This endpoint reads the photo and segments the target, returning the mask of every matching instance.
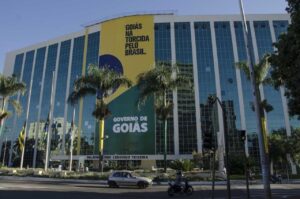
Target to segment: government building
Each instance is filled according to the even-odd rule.
[[[73,89],[73,83],[76,78],[86,74],[90,64],[96,64],[101,67],[108,66],[133,81],[133,86],[129,88],[119,87],[107,100],[111,114],[105,119],[104,157],[105,161],[132,162],[135,166],[148,167],[161,167],[164,153],[164,137],[163,124],[155,115],[153,99],[149,99],[141,109],[136,106],[139,94],[136,84],[136,78],[140,73],[148,71],[159,62],[177,65],[179,72],[187,76],[194,85],[189,89],[179,89],[169,93],[168,99],[173,101],[173,115],[168,119],[167,134],[167,160],[192,159],[194,153],[203,151],[202,142],[204,133],[212,135],[216,148],[220,168],[224,166],[224,122],[226,122],[230,155],[241,155],[245,152],[251,157],[259,159],[256,121],[252,106],[251,84],[243,72],[236,68],[236,63],[246,61],[246,52],[241,15],[181,16],[166,12],[127,15],[105,19],[86,24],[82,30],[7,53],[4,71],[4,75],[14,75],[18,80],[26,83],[27,91],[24,95],[14,96],[22,103],[23,113],[19,116],[14,115],[6,120],[1,139],[2,143],[1,157],[5,154],[5,165],[18,166],[20,157],[17,144],[20,132],[26,122],[26,133],[27,139],[25,151],[24,167],[44,167],[48,132],[50,136],[49,157],[50,164],[69,162],[72,138],[71,127],[73,112],[75,108],[73,160],[91,167],[96,167],[99,153],[99,124],[92,115],[97,96],[87,96],[74,107],[66,102]],[[246,15],[250,36],[251,58],[256,64],[266,54],[274,51],[273,43],[287,30],[290,19],[287,14],[264,14],[260,15]],[[289,115],[283,88],[276,90],[270,86],[263,86],[260,91],[263,97],[275,108],[267,114],[267,132],[283,131],[288,135],[299,126],[299,121]],[[218,97],[226,111],[225,119],[223,118],[221,105],[210,104],[208,97],[212,95]],[[241,130],[246,130],[247,139],[245,146],[241,140]]]

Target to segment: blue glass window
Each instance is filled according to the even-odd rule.
[[[267,113],[267,115],[268,129],[270,133],[275,130],[284,129],[285,129],[284,117],[281,97],[280,92],[275,90],[272,86],[264,86],[264,92],[265,98],[268,102],[268,103],[272,105],[274,109],[271,112]],[[256,36],[256,40],[259,58],[260,59],[267,53],[272,53],[273,49],[269,23],[268,21],[254,21],[254,27]]]
[[[218,113],[216,107],[208,104],[208,97],[211,95],[216,96],[215,72],[214,69],[214,60],[212,48],[212,43],[210,26],[210,22],[197,22],[194,24],[196,45],[197,58],[198,78],[199,92],[201,119],[201,128],[202,132],[210,132],[216,139],[216,134],[219,130],[218,123]]]
[[[195,108],[195,97],[192,88],[190,89],[182,90],[178,89],[178,109],[179,143],[179,150],[180,154],[190,154],[194,151],[197,151],[196,125]],[[190,23],[186,22],[180,23],[175,23],[175,40],[176,56],[176,60],[180,73],[187,76],[193,83],[193,72],[192,51],[191,40]]]
[[[82,75],[82,70],[83,57],[84,45],[84,36],[82,36],[74,39],[73,51],[71,69],[70,88],[70,90],[68,96],[73,90],[73,86],[75,79]],[[70,125],[72,121],[73,115],[73,108],[69,103],[68,105],[68,111],[67,120],[66,133],[65,142],[66,154],[68,155],[70,152],[71,136]],[[79,110],[79,106],[77,103],[75,106],[75,126],[78,126]]]
[[[238,96],[237,89],[236,72],[234,59],[233,54],[232,39],[230,29],[230,22],[215,22],[214,27],[215,25],[216,42],[219,67],[220,77],[220,82],[223,107],[225,107],[226,113],[226,117],[224,118],[224,122],[227,122],[227,132],[229,137],[228,139],[230,150],[236,152],[241,150],[242,146],[237,129],[241,129],[240,122],[240,117]]]
[[[168,23],[159,23],[155,24],[155,58],[156,62],[162,62],[167,64],[171,64],[171,53],[170,24]],[[156,153],[159,154],[163,154],[164,152],[164,132],[163,125],[161,121],[157,119],[156,122]],[[170,117],[167,122],[167,153],[170,154],[174,154],[174,134],[173,121],[173,117]],[[172,101],[172,92],[169,92],[167,99]]]
[[[95,107],[96,100],[95,96],[88,96],[84,98],[83,105],[82,126],[81,143],[81,147],[80,154],[94,154],[92,153],[98,154],[98,149],[97,151],[98,143],[98,134],[95,130],[96,126],[96,121],[94,117],[93,118],[92,113]],[[86,69],[89,64],[98,64],[100,32],[96,32],[88,35],[88,43],[86,61]],[[87,69],[86,72],[88,71]]]

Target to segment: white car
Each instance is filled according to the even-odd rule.
[[[130,171],[115,171],[109,176],[108,181],[109,188],[110,187],[129,186],[136,186],[140,188],[145,188],[152,184],[152,180],[148,178],[142,177],[133,176]]]

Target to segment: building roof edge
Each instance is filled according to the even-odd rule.
[[[80,25],[86,28],[92,26],[102,23],[106,21],[113,20],[119,18],[132,16],[149,15],[175,15],[179,12],[175,10],[162,10],[158,11],[150,11],[132,12],[127,12],[119,14],[106,17],[96,20]]]

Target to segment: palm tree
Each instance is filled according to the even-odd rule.
[[[99,122],[99,166],[100,166],[103,154],[104,125],[104,120],[110,113],[108,106],[105,101],[105,98],[109,97],[119,86],[125,86],[130,87],[132,83],[125,77],[111,69],[107,66],[100,67],[100,68],[96,65],[90,64],[88,68],[88,74],[80,77],[75,80],[74,85],[73,91],[68,98],[68,102],[73,105],[78,102],[79,99],[88,95],[95,95],[97,100],[96,101],[96,106],[92,114]]]
[[[253,75],[254,79],[252,84],[254,88],[255,92],[255,99],[257,103],[258,130],[258,137],[260,152],[260,156],[261,166],[263,177],[262,175],[264,185],[265,195],[266,198],[271,198],[270,177],[270,162],[268,140],[267,136],[266,121],[265,112],[269,112],[269,111],[273,110],[273,107],[267,103],[267,100],[261,100],[261,96],[260,92],[259,87],[264,84],[272,84],[272,80],[269,75],[269,73],[271,66],[269,62],[270,56],[269,54],[265,54],[259,63],[253,66]],[[246,76],[250,81],[250,70],[249,66],[245,63],[237,63],[236,67],[244,71]]]
[[[260,85],[271,85],[274,83],[273,82],[272,78],[268,75],[271,67],[269,60],[270,58],[270,54],[265,54],[264,56],[258,64],[254,65],[254,69],[255,77],[256,77],[255,82],[257,86],[257,89],[258,89]],[[244,62],[240,62],[236,64],[236,67],[243,71],[249,81],[250,79],[250,70],[248,65]],[[259,96],[260,102],[260,106],[264,111],[269,112],[273,110],[273,107],[269,104],[268,103],[266,99],[262,100],[261,99],[260,92],[257,90],[257,92]],[[254,110],[253,105],[252,108]],[[263,117],[265,117],[263,113]]]
[[[24,94],[26,90],[26,86],[25,83],[21,82],[17,82],[16,78],[13,76],[5,76],[1,74],[0,75],[0,94],[1,98],[0,99],[1,103],[0,122],[1,125],[2,120],[6,118],[10,114],[11,113],[6,110],[6,105],[8,104],[12,105],[16,113],[19,114],[22,112],[22,108],[20,104],[17,100],[11,99],[9,98],[21,92],[21,94]]]
[[[139,105],[144,103],[147,98],[154,95],[155,99],[155,105],[154,103],[157,118],[163,122],[164,128],[164,170],[166,173],[167,162],[166,164],[167,148],[167,120],[172,112],[173,107],[173,103],[171,101],[167,100],[167,96],[168,92],[176,90],[178,88],[182,88],[187,87],[190,83],[189,79],[179,74],[176,66],[171,66],[170,64],[162,63],[156,63],[153,69],[143,73],[139,74],[137,78],[137,84],[140,90]]]
[[[22,95],[23,94],[24,94],[26,90],[26,86],[25,83],[17,81],[16,77],[12,76],[5,76],[1,74],[0,75],[0,96],[1,96],[0,100],[1,104],[0,121],[0,135],[1,137],[3,126],[3,120],[11,114],[6,108],[6,105],[9,104],[14,108],[15,113],[17,113],[17,115],[20,115],[22,111],[22,107],[18,101],[9,97],[11,97],[17,95],[20,91]],[[0,150],[1,151],[2,147]]]

